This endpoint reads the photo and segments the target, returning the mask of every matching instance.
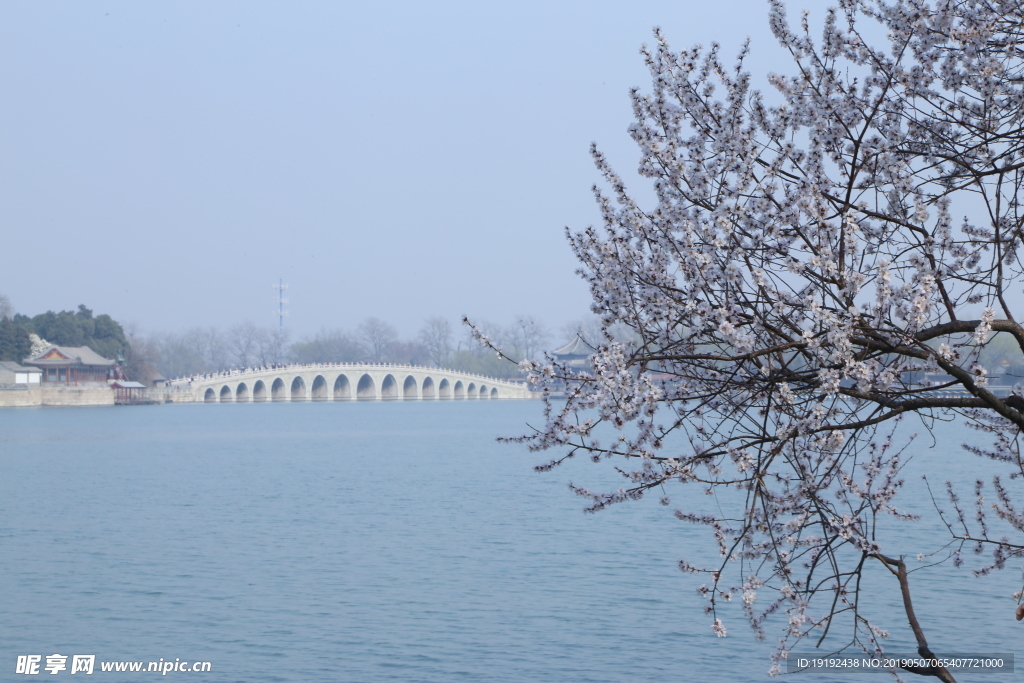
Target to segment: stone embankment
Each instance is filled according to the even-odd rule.
[[[63,385],[43,386],[31,385],[12,385],[0,386],[0,407],[64,406],[92,406],[115,405],[115,391],[108,386],[101,385],[85,386]]]

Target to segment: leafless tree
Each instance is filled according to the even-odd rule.
[[[129,379],[151,386],[155,378],[159,375],[160,355],[157,345],[146,338],[138,329],[136,325],[129,323],[124,326],[125,335],[128,345],[125,355],[125,371]]]
[[[604,339],[603,326],[600,319],[595,316],[591,316],[571,321],[561,326],[559,333],[559,342],[564,343],[572,340],[579,334],[588,344],[592,340],[595,345]]]
[[[881,653],[887,616],[872,611],[862,598],[867,590],[896,591],[922,657],[933,655],[914,610],[904,542],[882,542],[877,527],[907,520],[899,505],[905,452],[891,439],[897,419],[961,417],[979,429],[980,439],[964,455],[991,458],[1011,477],[977,484],[973,516],[950,483],[950,565],[960,561],[964,543],[992,550],[991,570],[1021,558],[1024,517],[1018,502],[1024,403],[1020,385],[1008,396],[990,390],[980,355],[996,333],[1008,335],[1024,350],[1024,327],[1017,322],[1011,293],[1021,289],[1024,216],[1019,197],[1024,177],[1024,10],[1018,0],[966,0],[951,2],[846,0],[826,15],[820,41],[812,37],[808,19],[791,28],[780,1],[770,0],[770,28],[794,62],[791,75],[769,75],[772,97],[753,89],[741,55],[735,69],[722,64],[716,47],[673,52],[660,32],[644,54],[654,82],[651,93],[634,90],[632,135],[641,150],[640,174],[653,181],[656,203],[642,208],[596,148],[592,153],[609,190],[595,190],[604,226],[569,235],[604,328],[588,372],[524,361],[534,383],[568,388],[564,403],[548,402],[545,426],[521,438],[535,448],[562,451],[541,470],[581,453],[599,462],[615,458],[627,485],[611,493],[575,487],[593,511],[654,492],[682,500],[678,518],[708,529],[723,559],[709,566],[682,560],[683,570],[705,575],[710,627],[725,637],[725,600],[732,596],[759,634],[774,613],[787,616],[773,670],[802,639],[840,632],[848,646]],[[698,503],[710,491],[737,507],[710,512]],[[639,344],[627,347],[609,331],[615,324],[629,327]],[[952,682],[948,669],[931,665],[906,670]],[[886,569],[892,584],[877,584],[868,564]],[[617,431],[610,442],[598,435],[605,428]]]
[[[185,334],[160,334],[151,336],[151,342],[156,347],[158,359],[158,370],[169,379],[188,376],[208,371],[205,365],[201,351],[196,348]]]
[[[285,355],[285,350],[288,346],[289,330],[271,326],[271,327],[258,328],[258,332],[255,338],[255,359],[260,365],[269,366],[283,362]]]
[[[231,327],[225,337],[225,344],[232,364],[236,367],[245,368],[254,363],[257,357],[258,340],[261,333],[261,329],[249,320]]]
[[[532,316],[523,314],[516,317],[508,332],[512,346],[517,349],[521,358],[536,360],[540,358],[545,346],[551,337],[544,325]]]
[[[195,327],[186,331],[185,336],[186,341],[202,359],[204,370],[209,371],[219,371],[230,367],[229,353],[224,335],[217,327]]]
[[[426,320],[419,334],[419,340],[428,350],[431,364],[437,367],[449,367],[452,359],[452,327],[448,320],[439,316],[434,316]]]
[[[392,347],[397,342],[397,332],[393,326],[374,317],[370,317],[363,321],[358,328],[359,337],[369,355],[370,362],[379,363],[387,360]]]
[[[357,362],[363,360],[366,353],[362,345],[348,333],[342,330],[329,330],[325,329],[296,343],[291,346],[290,355],[291,359],[299,363],[312,362]]]
[[[390,348],[388,358],[389,362],[412,365],[423,366],[430,364],[430,355],[426,346],[418,341],[404,341],[398,340]]]

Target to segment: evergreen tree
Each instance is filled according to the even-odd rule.
[[[34,333],[54,345],[75,347],[86,346],[105,358],[114,359],[124,355],[129,346],[122,326],[106,313],[93,317],[93,311],[80,304],[77,311],[48,311],[30,318],[23,315],[16,315],[12,321],[24,328],[26,340],[28,333]]]
[[[0,360],[19,362],[28,357],[31,347],[28,330],[22,325],[7,317],[0,318]]]

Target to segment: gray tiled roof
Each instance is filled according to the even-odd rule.
[[[561,348],[551,352],[555,356],[575,356],[588,357],[596,350],[592,346],[583,340],[581,336],[577,333],[574,339]]]
[[[12,372],[42,373],[40,369],[35,367],[24,367],[13,361],[0,361],[0,367]]]
[[[70,361],[62,360],[42,360],[40,359],[54,349],[71,359],[76,360],[84,365],[95,366],[111,366],[115,365],[115,361],[104,358],[88,347],[66,347],[53,345],[34,357],[26,359],[22,362],[41,366],[56,365],[68,365]]]

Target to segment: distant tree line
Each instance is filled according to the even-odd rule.
[[[519,376],[519,369],[480,344],[463,324],[437,316],[426,319],[414,338],[402,339],[393,325],[372,316],[353,329],[327,328],[292,342],[287,329],[244,322],[227,328],[195,327],[179,332],[141,334],[131,325],[123,326],[106,314],[96,315],[83,304],[75,311],[47,312],[31,317],[16,313],[8,298],[0,293],[0,360],[22,361],[30,356],[32,333],[49,343],[64,346],[87,346],[106,358],[123,360],[128,378],[149,384],[157,377],[174,378],[228,369],[273,365],[280,362],[314,363],[321,362],[396,363],[447,368],[502,378]],[[478,320],[473,320],[509,358],[542,360],[544,353],[571,340],[578,333],[594,345],[601,342],[598,321],[586,319],[566,324],[556,336],[531,315],[518,315],[507,326]]]
[[[146,338],[131,339],[136,357],[144,357],[153,368],[168,379],[234,368],[274,365],[279,362],[314,363],[320,362],[395,363],[443,367],[505,378],[518,375],[518,367],[499,358],[491,351],[482,347],[462,325],[440,317],[428,318],[414,338],[402,339],[394,326],[378,318],[369,317],[354,329],[326,328],[293,342],[286,330],[246,322],[224,329],[213,327],[194,327],[179,333],[155,333]],[[552,337],[546,328],[532,316],[520,315],[508,326],[484,324],[493,339],[498,340],[512,357],[540,358]]]
[[[519,369],[480,344],[466,327],[442,317],[427,318],[413,339],[402,339],[393,325],[372,316],[352,330],[328,327],[292,343],[287,330],[246,322],[224,329],[213,327],[194,327],[179,333],[155,333],[145,336],[104,314],[96,315],[83,304],[75,311],[49,311],[31,317],[16,313],[8,297],[0,293],[0,360],[20,362],[31,356],[31,334],[51,344],[76,347],[87,346],[105,358],[123,360],[128,378],[149,384],[158,376],[172,378],[236,368],[273,365],[279,362],[314,363],[320,362],[397,363],[448,368],[502,378],[518,377]],[[532,316],[518,315],[508,326],[473,320],[509,358],[542,360],[544,353],[570,341],[577,334],[595,347],[604,340],[599,320],[587,317],[564,325],[556,336]],[[980,361],[999,382],[1013,384],[1024,379],[1024,355],[1011,337],[997,334],[981,351]],[[626,342],[627,331],[614,328],[614,336]]]

